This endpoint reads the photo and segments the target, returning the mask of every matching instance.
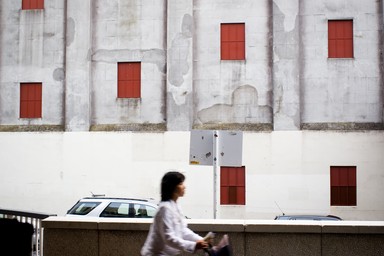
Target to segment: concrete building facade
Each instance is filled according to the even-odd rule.
[[[50,185],[46,178],[50,168],[38,161],[36,166],[19,161],[18,144],[27,139],[34,144],[23,143],[23,157],[37,159],[48,152],[41,142],[50,139],[57,142],[49,146],[49,151],[58,152],[76,151],[78,135],[84,136],[81,140],[90,157],[76,159],[78,166],[67,162],[75,159],[63,156],[62,160],[50,163],[60,177],[56,186],[61,194],[67,187],[75,186],[73,197],[67,198],[68,202],[88,192],[92,183],[83,191],[73,184],[97,172],[95,183],[99,189],[117,194],[124,193],[125,186],[115,187],[103,185],[102,180],[112,184],[118,176],[143,180],[142,169],[151,183],[149,192],[137,185],[129,192],[144,196],[158,194],[159,169],[182,168],[198,182],[194,168],[211,169],[207,167],[191,167],[185,157],[162,151],[165,144],[175,146],[175,150],[188,153],[190,131],[196,129],[244,131],[243,161],[246,171],[246,206],[220,206],[218,215],[223,218],[269,218],[276,213],[273,207],[276,195],[269,191],[291,191],[284,197],[286,208],[303,212],[340,213],[351,219],[384,219],[384,206],[378,197],[370,198],[368,193],[382,194],[383,188],[375,182],[383,181],[384,130],[383,49],[383,1],[307,0],[209,0],[45,0],[43,9],[23,9],[24,0],[11,1],[0,0],[0,142],[4,171],[12,173],[0,190],[4,194],[11,186],[19,189],[3,203],[11,208],[14,199],[23,197],[22,189],[31,179],[21,176],[19,186],[13,171],[36,168],[37,180],[45,181],[34,189]],[[340,208],[330,207],[330,166],[355,166],[357,171],[357,206]],[[353,54],[346,57],[330,57],[330,21],[348,21],[352,26]],[[222,59],[222,25],[241,24],[244,28],[244,59],[234,60]],[[119,63],[140,63],[140,97],[118,97]],[[23,83],[40,83],[42,88],[41,115],[37,118],[21,117],[21,87]],[[111,154],[93,147],[98,142],[114,151],[118,148],[129,155],[150,161],[127,160],[121,155],[112,166],[117,167],[110,178],[104,173],[110,159],[98,165],[90,164],[93,154]],[[196,205],[204,209],[195,217],[210,217],[212,202],[201,203],[198,199],[202,192],[196,191],[185,206],[191,213]],[[211,172],[200,173],[206,188],[211,186]],[[112,144],[120,139],[128,143],[126,148]],[[120,164],[132,166],[128,172],[118,168]],[[131,153],[134,144],[141,154]],[[68,171],[71,181],[62,182]],[[161,156],[148,157],[148,151]],[[58,213],[64,209],[56,205]],[[42,195],[33,189],[36,197]],[[82,169],[77,173],[70,168]]]

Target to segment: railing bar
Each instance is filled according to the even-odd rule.
[[[33,255],[39,256],[43,255],[43,239],[42,220],[50,216],[56,216],[56,214],[49,214],[19,211],[14,210],[0,209],[0,217],[6,218],[10,219],[11,218],[18,220],[20,222],[29,223],[33,226],[34,230],[34,235],[35,233],[32,243],[35,243],[35,254]]]

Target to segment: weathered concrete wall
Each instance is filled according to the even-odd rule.
[[[138,0],[126,1],[122,0],[102,1],[93,1],[92,27],[93,25],[92,42],[93,46],[91,55],[92,63],[92,88],[91,92],[92,102],[92,130],[103,129],[107,127],[118,130],[125,126],[129,129],[138,129],[133,126],[138,123],[140,130],[156,128],[164,130],[160,124],[165,124],[166,117],[165,98],[166,50],[166,1]],[[133,99],[117,98],[117,62],[141,62],[141,99]],[[139,124],[147,124],[147,128]]]
[[[242,124],[242,129],[271,129],[272,123],[272,99],[270,41],[272,30],[270,19],[271,8],[270,1],[205,1],[194,1],[194,17],[195,23],[194,46],[194,100],[195,104],[194,111],[194,128],[200,128],[219,127],[223,129],[230,127],[235,128]],[[246,60],[234,61],[220,60],[220,23],[245,23],[246,45]]]
[[[383,1],[368,0],[363,3],[359,0],[343,1],[257,0],[233,1],[173,0],[116,0],[106,1],[57,0],[46,2],[44,10],[21,10],[21,1],[1,1],[0,64],[0,130],[13,131],[38,130],[47,131],[65,129],[69,131],[106,130],[188,131],[193,128],[206,129],[274,130],[297,130],[304,129],[327,130],[370,130],[383,129],[384,103],[383,74],[381,53],[383,46]],[[328,59],[327,42],[327,25],[329,19],[354,19],[354,59]],[[220,60],[220,23],[245,23],[246,41],[246,59],[241,61]],[[117,62],[140,61],[142,65],[141,99],[117,99]],[[43,117],[39,119],[19,119],[19,82],[43,82]]]
[[[44,10],[21,10],[21,1],[0,1],[0,87],[0,125],[24,126],[25,125],[45,125],[45,129],[49,129],[53,126],[63,126],[64,119],[63,110],[64,104],[63,100],[64,84],[64,9],[64,2],[59,0],[46,1]],[[43,82],[42,94],[43,102],[43,110],[41,119],[19,119],[20,107],[20,82]]]
[[[91,66],[90,55],[92,51],[92,44],[91,39],[92,31],[91,16],[92,0],[81,1],[77,0],[68,0],[66,3],[66,41],[65,78],[65,129],[68,131],[88,131],[90,127],[90,115],[91,111],[90,106]]]
[[[273,3],[273,104],[273,110],[274,114],[273,118],[274,126],[274,130],[300,130],[301,114],[300,89],[301,88],[300,79],[300,28],[301,21],[299,0],[275,0]]]
[[[191,229],[203,236],[210,231],[216,232],[214,244],[218,243],[224,234],[228,234],[234,255],[241,256],[305,255],[324,256],[354,256],[369,255],[376,256],[384,254],[384,245],[382,241],[384,237],[384,222],[344,222],[292,221],[254,221],[232,220],[228,221],[207,219],[205,220],[187,220]],[[140,220],[136,219],[128,220],[83,220],[71,220],[63,218],[50,217],[43,221],[44,232],[43,247],[45,256],[100,255],[139,255],[149,230],[149,226],[152,220]],[[203,251],[198,251],[195,255],[204,255]],[[186,256],[191,254],[185,252],[180,255]]]
[[[381,52],[383,47],[381,38],[383,29],[382,20],[382,1],[367,1],[363,2],[358,0],[346,1],[328,1],[300,1],[300,11],[302,23],[300,32],[302,36],[301,49],[302,58],[300,64],[302,68],[301,78],[302,92],[302,122],[310,127],[310,124],[323,123],[383,123],[382,68]],[[328,21],[333,19],[353,19],[353,36],[354,58],[350,59],[328,59]]]
[[[193,102],[194,97],[193,92],[193,57],[193,37],[196,30],[194,28],[193,5],[193,0],[172,0],[167,2],[167,90],[167,130],[189,130],[192,128]]]

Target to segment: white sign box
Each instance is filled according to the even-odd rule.
[[[200,130],[192,130],[190,140],[190,159],[189,157],[190,164],[201,165],[213,165],[215,157],[217,158],[217,164],[220,166],[242,166],[242,140],[243,136],[241,131],[222,131]]]
[[[213,165],[213,141],[214,131],[208,130],[193,130],[191,131],[190,142],[190,164],[201,165]]]
[[[218,131],[218,150],[217,154],[218,158],[218,166],[229,166],[238,167],[242,166],[242,140],[243,136],[241,131]]]

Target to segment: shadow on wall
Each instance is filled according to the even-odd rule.
[[[272,118],[272,108],[269,106],[262,106],[258,105],[258,93],[256,89],[252,86],[248,85],[244,85],[239,87],[233,92],[232,97],[231,104],[216,104],[208,108],[199,111],[197,115],[198,119],[201,123],[268,123]]]

